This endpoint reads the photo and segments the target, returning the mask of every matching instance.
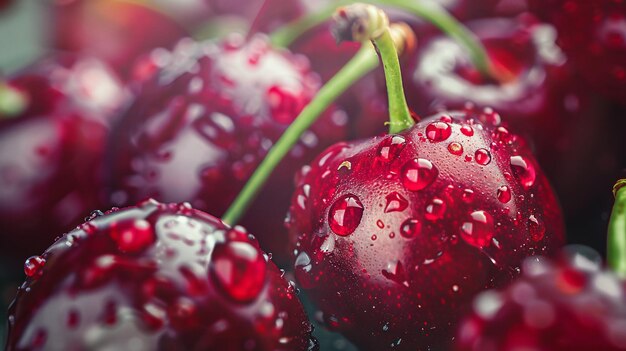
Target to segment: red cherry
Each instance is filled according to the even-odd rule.
[[[589,257],[578,254],[565,261],[554,262],[542,257],[529,258],[522,266],[522,275],[502,291],[487,291],[482,293],[474,300],[472,312],[461,322],[457,335],[455,349],[461,351],[519,349],[572,350],[625,350],[626,343],[626,284],[612,273],[601,270],[598,263],[591,261]]]
[[[257,240],[248,234],[234,241],[225,234],[231,230],[218,219],[183,204],[160,204],[153,200],[94,218],[77,229],[64,235],[41,256],[29,259],[26,264],[28,279],[22,284],[9,312],[9,329],[7,350],[58,349],[123,349],[128,348],[180,350],[184,349],[273,350],[309,350],[311,328],[292,284],[283,279],[283,274],[258,248]],[[90,233],[84,230],[85,225],[90,225]],[[120,246],[121,237],[125,245]]]
[[[400,350],[440,349],[450,342],[457,317],[477,293],[492,286],[500,286],[513,279],[523,259],[537,253],[551,253],[565,240],[562,216],[554,194],[522,138],[511,134],[511,143],[500,144],[494,140],[494,131],[501,126],[480,122],[475,115],[464,112],[453,112],[427,118],[402,133],[361,141],[337,144],[321,154],[298,180],[297,188],[307,188],[306,201],[301,201],[299,192],[294,193],[288,224],[296,250],[296,277],[320,309],[328,327],[343,334],[362,350],[381,350],[393,347]],[[515,174],[509,159],[520,156],[533,171],[533,181]],[[463,152],[473,156],[480,150],[477,162],[468,162],[448,150],[451,142],[462,145]],[[430,130],[439,139],[445,135],[445,142],[433,141],[426,136]],[[467,133],[467,125],[472,125],[473,133]],[[392,152],[391,145],[402,146]],[[487,154],[491,162],[484,161]]]

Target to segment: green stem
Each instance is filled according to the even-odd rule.
[[[386,28],[384,32],[380,37],[373,40],[374,44],[378,50],[384,69],[387,90],[389,109],[389,133],[392,134],[398,133],[414,125],[415,123],[409,111],[402,82],[402,78],[398,55],[397,51],[391,36],[389,28]]]
[[[376,68],[378,64],[378,59],[375,52],[371,46],[365,44],[350,61],[333,77],[323,86],[313,100],[307,105],[270,150],[265,158],[255,171],[222,218],[224,222],[230,225],[235,225],[247,209],[278,164],[297,142],[304,131],[308,129],[322,112],[355,82]]]
[[[492,63],[483,45],[471,31],[446,11],[441,5],[421,1],[401,0],[361,0],[360,2],[383,6],[389,6],[401,9],[427,21],[437,27],[444,33],[455,40],[466,49],[474,66],[485,76],[500,80],[504,79],[502,72],[498,72]],[[286,47],[307,31],[328,20],[336,8],[345,5],[355,3],[351,0],[340,0],[325,8],[303,17],[275,31],[270,36],[272,43],[279,47]]]
[[[626,277],[626,185],[626,179],[621,179],[614,188],[615,201],[609,222],[607,244],[607,263],[612,270],[622,277]]]

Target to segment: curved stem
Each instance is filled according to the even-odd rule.
[[[437,27],[444,33],[455,40],[466,49],[474,66],[485,76],[501,81],[506,80],[506,72],[501,72],[491,61],[484,46],[472,32],[437,3],[405,0],[361,0],[361,2],[376,5],[393,7],[401,9],[427,21]],[[270,36],[272,43],[280,47],[287,47],[305,32],[326,21],[337,7],[354,3],[350,0],[339,0],[319,11],[312,13],[276,30]]]
[[[304,131],[308,129],[322,112],[355,82],[378,66],[378,59],[375,52],[371,46],[365,44],[350,61],[333,77],[323,86],[315,97],[301,112],[293,123],[287,129],[281,137],[270,150],[265,158],[257,168],[237,197],[222,217],[223,221],[230,225],[235,225],[247,209],[278,164],[297,142]]]
[[[607,263],[612,270],[622,277],[626,277],[626,179],[620,179],[614,187],[615,201],[609,222],[607,244]]]

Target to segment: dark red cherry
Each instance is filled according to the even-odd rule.
[[[160,204],[154,200],[96,217],[63,236],[40,256],[31,258],[26,263],[28,279],[20,286],[17,296],[9,310],[9,329],[7,350],[70,349],[215,350],[308,350],[311,337],[311,327],[293,286],[260,249],[255,238],[240,227],[231,229],[216,218],[191,208],[188,204]]]
[[[296,251],[295,266],[296,278],[318,306],[328,328],[343,334],[363,350],[412,350],[443,349],[452,339],[456,321],[463,309],[479,291],[492,287],[501,286],[515,277],[524,258],[536,254],[550,254],[564,242],[563,220],[556,198],[524,139],[509,131],[506,138],[498,139],[499,119],[483,123],[479,117],[465,112],[449,112],[424,119],[415,126],[399,134],[334,145],[312,162],[299,178],[287,222]]]
[[[23,259],[45,249],[53,241],[54,236],[71,229],[93,210],[101,205],[103,155],[110,124],[120,107],[126,103],[127,95],[119,79],[108,66],[95,58],[68,56],[58,56],[40,62],[24,70],[8,80],[6,84],[23,96],[25,103],[23,111],[15,116],[0,116],[0,224],[0,251],[2,255]]]
[[[614,351],[626,349],[626,284],[613,273],[601,269],[599,263],[582,254],[578,254],[565,261],[551,261],[542,257],[535,257],[527,259],[522,266],[522,275],[507,287],[498,291],[490,290],[482,293],[473,301],[472,310],[460,325],[457,335],[455,349],[461,351],[478,351],[527,349],[542,350],[601,350]]]
[[[174,51],[157,50],[160,64],[153,77],[138,87],[139,97],[123,116],[111,138],[110,200],[115,205],[125,205],[148,197],[171,202],[189,201],[193,206],[222,215],[273,144],[317,92],[320,86],[319,77],[308,68],[307,60],[303,57],[272,48],[264,37],[259,35],[247,40],[239,36],[232,36],[222,41],[198,43],[189,39],[181,41]],[[286,256],[287,242],[282,223],[287,210],[295,171],[325,147],[345,136],[346,114],[331,107],[313,127],[302,136],[297,144],[278,168],[264,191],[243,220],[245,225],[265,234],[259,237],[265,249],[277,255]]]
[[[102,59],[119,72],[125,78],[129,78],[130,71],[136,59],[145,52],[157,47],[169,47],[182,37],[186,35],[186,31],[169,17],[146,4],[123,0],[75,0],[73,1],[52,1],[51,8],[54,21],[51,36],[51,45],[56,49],[92,55]]]
[[[595,1],[577,0],[553,0],[543,1],[529,0],[531,10],[541,16],[547,21],[555,25],[558,31],[558,42],[576,67],[578,72],[591,84],[594,89],[622,104],[626,101],[626,29],[626,2],[619,0],[599,0]]]

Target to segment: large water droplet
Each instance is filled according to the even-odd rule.
[[[401,195],[397,192],[392,192],[386,196],[386,204],[384,210],[385,213],[394,212],[400,212],[404,210],[408,207],[408,201]]]
[[[308,289],[314,287],[316,284],[316,280],[312,273],[313,265],[310,257],[305,251],[301,251],[296,258],[294,265],[296,278],[299,283],[303,288]]]
[[[461,126],[460,130],[462,133],[463,134],[470,137],[474,135],[474,131],[472,127],[469,125],[465,125]]]
[[[425,209],[425,219],[432,221],[436,221],[442,219],[444,216],[447,206],[445,202],[441,199],[436,197],[431,199],[430,203],[428,203]]]
[[[411,239],[416,237],[420,234],[422,229],[422,225],[420,221],[416,219],[412,218],[409,218],[402,223],[400,229],[400,234],[404,237],[408,239]]]
[[[213,283],[218,286],[225,295],[237,302],[247,302],[256,298],[265,285],[266,267],[266,261],[259,249],[245,242],[228,242],[216,244],[212,252],[209,267],[209,274]]]
[[[512,156],[510,159],[510,163],[514,174],[523,187],[527,190],[533,186],[535,182],[536,176],[536,172],[534,167],[532,163],[523,156]]]
[[[482,248],[488,245],[493,237],[494,225],[492,216],[486,212],[481,210],[479,211],[475,211],[470,214],[468,220],[461,225],[461,236],[466,242],[475,247]]]
[[[433,122],[427,126],[425,132],[428,139],[433,142],[440,142],[445,140],[450,137],[451,133],[451,127],[448,123],[442,122]]]
[[[109,234],[111,238],[116,244],[119,251],[127,253],[136,253],[142,251],[153,243],[155,239],[155,233],[150,223],[143,219],[132,219],[130,220],[123,220],[112,224]]]
[[[528,220],[529,232],[532,240],[536,242],[537,242],[543,239],[545,234],[546,229],[544,224],[542,220],[538,218],[534,215],[531,215]]]
[[[508,186],[504,185],[498,188],[497,192],[497,196],[498,200],[502,203],[507,203],[511,200],[512,196],[511,192]]]
[[[456,142],[453,142],[448,145],[448,151],[452,154],[458,156],[462,155],[463,151],[463,147],[460,143]]]
[[[491,155],[489,151],[483,148],[479,148],[481,149],[476,150],[474,158],[479,165],[484,165],[482,166],[489,164],[491,160]]]
[[[401,177],[403,184],[409,191],[418,191],[424,189],[434,182],[438,175],[438,169],[428,160],[420,158],[409,160],[403,167]]]
[[[398,157],[400,153],[404,148],[406,144],[406,139],[399,135],[394,135],[396,136],[389,137],[383,140],[380,144],[377,151],[377,156],[385,160],[392,160]]]
[[[332,205],[329,212],[329,224],[332,231],[336,234],[342,236],[347,236],[354,232],[359,225],[364,211],[364,207],[358,197],[352,194],[348,194],[341,197],[336,201]]]
[[[32,256],[25,261],[24,266],[24,270],[25,274],[29,277],[36,278],[41,275],[42,269],[46,262],[46,260],[40,256]]]

